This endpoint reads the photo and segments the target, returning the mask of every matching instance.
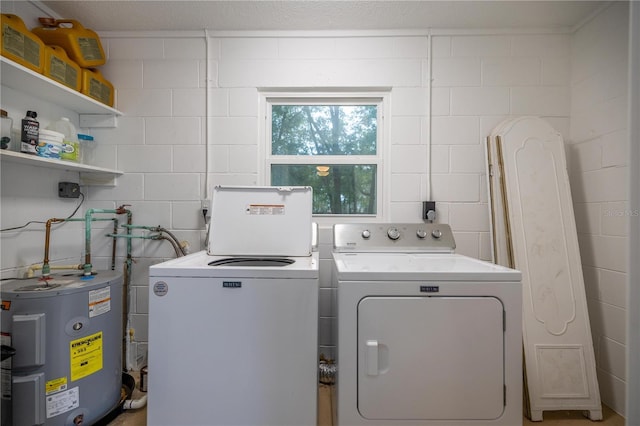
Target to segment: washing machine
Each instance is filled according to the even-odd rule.
[[[313,226],[311,222],[311,187],[216,187],[214,191],[210,234],[206,250],[150,267],[148,375],[148,424],[156,426],[223,425],[315,425],[317,412],[318,254],[313,248]]]
[[[337,289],[337,364],[334,425],[362,425],[495,425],[512,426],[522,424],[522,373],[521,272],[454,253],[455,243],[450,226],[443,224],[339,224],[334,226],[333,281]]]

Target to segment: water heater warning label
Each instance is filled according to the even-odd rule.
[[[47,381],[45,385],[45,391],[46,395],[53,394],[67,389],[67,377],[62,377]]]
[[[71,382],[90,375],[102,369],[103,365],[103,333],[99,332],[70,342],[70,354]]]
[[[110,304],[111,300],[110,293],[110,287],[105,287],[105,288],[89,291],[89,316],[90,318],[98,316],[106,313],[110,311]]]
[[[249,204],[246,209],[246,213],[250,215],[285,215],[285,204]]]
[[[46,412],[47,418],[51,418],[79,407],[79,387],[75,387],[71,389],[52,395],[46,396]]]

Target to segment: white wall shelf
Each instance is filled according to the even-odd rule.
[[[29,94],[44,101],[70,109],[79,113],[81,118],[84,116],[88,118],[95,117],[110,124],[97,126],[98,127],[115,127],[115,117],[124,115],[119,111],[99,102],[83,94],[44,76],[6,58],[0,56],[0,66],[1,85]],[[79,172],[81,184],[115,186],[117,177],[124,172],[94,166],[40,157],[7,150],[0,150],[0,159],[4,162],[8,162],[62,170]]]
[[[80,172],[80,180],[82,184],[89,185],[94,185],[115,186],[115,182],[117,177],[124,173],[120,171],[78,163],[54,159],[45,158],[27,154],[6,150],[0,150],[0,158],[3,163],[7,162],[68,171]]]
[[[31,95],[54,104],[66,107],[81,114],[103,114],[117,116],[124,115],[120,111],[99,102],[85,95],[46,77],[6,58],[0,56],[1,66],[0,72],[2,85]]]

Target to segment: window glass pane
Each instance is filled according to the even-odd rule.
[[[376,178],[377,168],[375,164],[348,165],[341,165],[329,164],[325,165],[307,164],[299,165],[271,164],[271,184],[275,186],[311,186],[313,190],[313,214],[376,214]]]
[[[377,105],[272,105],[272,155],[308,155],[312,156],[327,155],[376,155],[377,143]]]

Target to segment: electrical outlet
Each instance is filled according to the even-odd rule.
[[[436,202],[434,201],[424,201],[423,204],[423,209],[422,216],[423,220],[427,221],[432,222],[435,220],[436,216]]]
[[[208,224],[211,212],[210,211],[211,204],[211,200],[205,199],[201,201],[201,209],[203,216],[205,224]]]
[[[71,182],[59,182],[58,187],[58,196],[61,198],[79,198],[80,194],[80,188],[79,184]]]

